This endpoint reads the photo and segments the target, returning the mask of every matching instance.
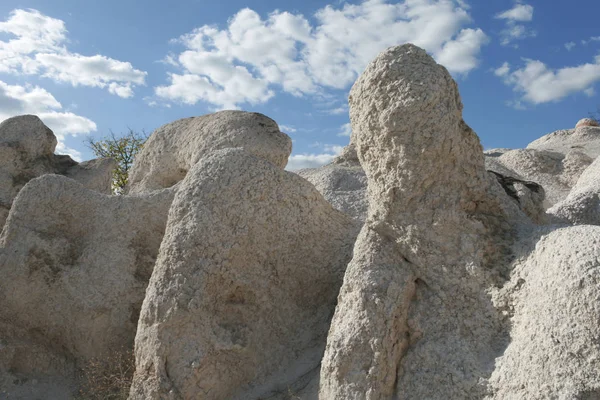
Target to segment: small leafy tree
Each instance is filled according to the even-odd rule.
[[[101,140],[96,140],[90,137],[86,140],[87,146],[93,151],[96,157],[109,158],[113,158],[117,163],[117,167],[113,172],[112,190],[114,194],[120,195],[124,193],[124,190],[128,182],[128,176],[136,155],[139,153],[148,137],[144,131],[140,132],[136,132],[128,127],[128,133],[118,137],[114,132],[110,131],[110,135]]]

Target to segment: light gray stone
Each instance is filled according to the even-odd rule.
[[[559,221],[575,224],[583,224],[600,225],[600,156],[584,171],[566,199],[548,210],[548,214],[554,217]]]
[[[502,290],[506,312],[511,315],[511,335],[508,348],[495,362],[495,369],[490,380],[490,394],[485,398],[494,399],[598,399],[600,394],[600,346],[598,339],[600,328],[600,290],[600,262],[598,250],[600,246],[600,226],[578,226],[557,229],[553,227],[540,229],[521,242],[511,280]]]
[[[205,155],[189,172],[182,182],[169,213],[166,233],[142,309],[136,340],[136,372],[129,399],[281,399],[317,378],[329,324],[344,271],[349,260],[358,227],[354,221],[330,206],[309,182],[241,149],[224,149]]]
[[[36,115],[24,115],[7,119],[0,124],[0,231],[4,224],[10,210],[13,200],[24,185],[33,178],[46,174],[59,174],[71,177],[90,189],[109,194],[112,171],[115,165],[114,160],[93,160],[85,163],[79,164],[67,156],[53,154],[57,144],[56,138],[53,133]]]
[[[105,358],[111,351],[132,348],[139,312],[165,228],[168,209],[173,197],[173,190],[166,190],[143,196],[108,196],[87,189],[77,182],[59,175],[44,175],[29,182],[19,193],[15,200],[0,239],[0,321],[27,332],[34,332],[79,367],[93,358]]]
[[[131,193],[138,193],[170,187],[182,180],[193,165],[210,152],[219,149],[240,147],[252,154],[269,161],[282,169],[286,166],[292,147],[291,139],[280,131],[275,121],[261,114],[239,111],[223,111],[203,116],[181,119],[158,128],[147,141],[137,157],[130,174],[129,183]]]
[[[514,228],[511,217],[527,219],[511,201],[495,179],[486,173],[482,149],[476,134],[462,121],[462,106],[456,84],[447,71],[422,50],[410,44],[387,49],[373,61],[355,83],[350,94],[350,115],[354,134],[352,139],[368,179],[369,215],[355,245],[353,258],[347,270],[330,330],[320,378],[320,399],[422,399],[481,398],[485,392],[485,380],[492,373],[494,360],[503,350],[507,338],[502,316],[492,305],[487,289],[502,281],[497,264],[504,265]]]

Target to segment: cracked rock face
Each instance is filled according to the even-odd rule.
[[[345,268],[349,261],[357,230],[356,222],[331,207],[309,182],[241,149],[223,149],[209,154],[196,164],[181,183],[170,211],[165,237],[142,309],[136,340],[136,372],[129,399],[227,399],[286,398],[289,391],[297,392],[306,387],[314,387],[330,321]]]
[[[364,399],[475,398],[485,393],[484,380],[491,374],[495,357],[502,352],[505,339],[502,323],[485,292],[485,287],[491,284],[488,271],[493,261],[502,256],[503,230],[511,230],[490,188],[503,195],[498,183],[486,175],[482,150],[477,135],[462,121],[462,106],[456,85],[445,68],[439,65],[423,50],[409,44],[385,50],[371,63],[350,92],[350,114],[358,156],[368,178],[369,214],[355,246],[354,257],[348,267],[331,327],[321,370],[320,399]]]
[[[241,111],[223,111],[203,116],[181,119],[158,128],[147,141],[137,157],[130,174],[129,185],[131,194],[146,192],[170,187],[181,181],[187,173],[199,160],[210,152],[225,148],[242,148],[260,158],[267,160],[282,169],[286,166],[292,147],[291,139],[280,131],[275,121],[261,114]]]
[[[111,175],[116,163],[112,159],[98,159],[79,164],[67,156],[54,154],[57,143],[56,138],[53,133],[37,116],[29,115],[24,115],[7,119],[0,124],[0,231],[4,224],[14,199],[23,186],[33,178],[47,174],[61,174],[76,180],[88,188],[102,193],[111,194]]]

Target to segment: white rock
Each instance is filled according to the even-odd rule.
[[[576,125],[576,129],[580,128],[581,127],[596,127],[600,126],[599,122],[595,119],[589,118],[584,118],[580,120],[579,120]]]
[[[291,139],[280,131],[275,121],[261,114],[238,111],[223,111],[212,114],[178,120],[158,128],[147,141],[136,159],[129,178],[130,192],[137,193],[170,187],[182,180],[194,164],[211,151],[220,149],[242,147],[248,152],[271,162],[282,169],[286,166],[292,147]]]
[[[68,176],[78,181],[90,189],[109,194],[111,189],[110,185],[112,171],[115,165],[114,160],[93,160],[86,163],[79,164],[67,156],[53,155],[57,142],[56,138],[52,132],[37,116],[25,115],[7,119],[0,124],[0,231],[4,224],[14,199],[21,188],[31,179],[46,174],[59,174]]]
[[[513,226],[502,204],[506,204],[520,217],[526,220],[493,177],[487,175],[481,146],[476,135],[462,120],[462,106],[456,84],[447,71],[422,50],[411,44],[385,50],[366,69],[350,91],[350,111],[354,143],[369,183],[369,215],[354,248],[354,258],[348,266],[331,326],[321,370],[320,399],[419,399],[480,398],[485,391],[485,379],[491,374],[495,357],[501,354],[505,334],[501,316],[493,307],[486,291],[496,278],[495,264],[503,263]]]
[[[584,171],[566,199],[548,210],[548,214],[552,215],[562,222],[566,222],[574,224],[585,224],[600,225],[600,156]]]
[[[139,312],[166,224],[167,211],[173,197],[172,191],[164,191],[145,196],[108,196],[87,189],[73,180],[57,175],[45,175],[29,182],[19,193],[15,200],[0,239],[0,319],[19,329],[34,332],[80,366],[91,359],[106,357],[111,351],[132,348]]]
[[[354,146],[351,144],[344,149],[342,154],[335,159],[332,163],[322,167],[296,171],[296,173],[311,182],[316,188],[333,207],[360,221],[364,221],[366,218],[368,205],[367,196],[367,181],[365,173],[358,160]]]
[[[194,165],[182,182],[169,213],[166,233],[144,303],[136,338],[136,372],[129,399],[280,399],[306,385],[316,388],[315,381],[325,345],[327,331],[344,271],[349,260],[358,225],[345,215],[333,209],[313,187],[303,179],[241,149],[224,149],[207,154]]]
[[[490,381],[491,392],[488,398],[497,399],[596,399],[600,394],[600,347],[598,340],[600,329],[600,293],[598,284],[600,280],[600,261],[598,257],[598,249],[600,245],[600,226],[578,226],[559,229],[546,227],[521,246],[521,257],[516,263],[510,283],[503,289],[510,313],[515,315],[511,318],[511,335],[508,347],[502,356],[495,361],[496,367]]]

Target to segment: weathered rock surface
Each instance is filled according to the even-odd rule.
[[[481,146],[476,135],[462,120],[462,106],[456,85],[447,71],[422,50],[410,44],[383,51],[367,68],[353,87],[350,96],[350,114],[358,156],[369,180],[369,215],[355,246],[354,257],[347,270],[330,330],[320,378],[320,399],[404,399],[479,398],[485,392],[484,381],[491,374],[495,357],[502,353],[506,340],[501,317],[491,304],[485,289],[492,285],[494,263],[503,259],[513,226],[499,203],[510,203],[497,181],[486,174]]]
[[[360,164],[353,144],[349,144],[344,150],[332,163],[322,167],[296,171],[296,173],[312,183],[317,189],[333,207],[343,212],[360,221],[366,220],[368,206],[367,193],[367,181],[365,173]]]
[[[51,349],[80,365],[93,358],[101,358],[113,351],[132,347],[135,334],[139,312],[166,224],[167,212],[173,197],[172,191],[167,190],[144,196],[108,196],[87,189],[73,180],[57,175],[45,175],[29,182],[20,192],[15,200],[0,239],[0,321],[52,345]]]
[[[357,230],[357,223],[332,208],[312,186],[303,179],[241,149],[224,149],[209,154],[193,167],[182,182],[171,208],[165,236],[142,310],[136,340],[136,371],[130,399],[229,399],[284,398],[291,391],[298,391],[317,377],[329,324],[344,271],[349,260]]]
[[[585,224],[600,225],[600,156],[584,171],[566,199],[548,210],[548,214],[555,217],[560,221],[575,224]]]
[[[13,200],[21,188],[31,179],[46,174],[59,174],[71,177],[90,189],[109,194],[111,190],[111,173],[115,165],[113,159],[93,160],[85,163],[79,164],[67,156],[53,154],[57,144],[56,138],[50,129],[44,125],[37,116],[25,115],[7,119],[0,124],[0,231],[8,215]]]
[[[577,129],[581,127],[591,126],[592,127],[596,127],[600,126],[600,124],[596,119],[590,118],[584,118],[580,120],[579,120],[577,124],[576,125],[576,129]]]
[[[541,150],[529,148],[506,151],[497,156],[486,155],[486,168],[490,170],[512,178],[537,183],[543,187],[545,194],[545,208],[550,207],[566,198],[580,176],[594,159],[579,149],[564,149],[565,153],[559,151]]]
[[[503,356],[496,360],[496,368],[490,380],[491,393],[488,398],[501,399],[595,399],[600,397],[600,347],[598,340],[600,330],[600,293],[599,289],[600,275],[600,226],[578,226],[558,229],[554,228],[543,228],[521,244],[522,248],[510,281],[503,290],[507,307],[513,315],[511,319],[511,341]]]
[[[170,187],[183,179],[192,166],[209,152],[220,149],[241,147],[250,153],[267,160],[282,169],[286,166],[291,150],[291,139],[280,131],[275,121],[261,114],[239,111],[223,111],[212,114],[183,119],[165,125],[155,131],[145,144],[141,152],[137,157],[129,178],[130,193],[140,193]]]

